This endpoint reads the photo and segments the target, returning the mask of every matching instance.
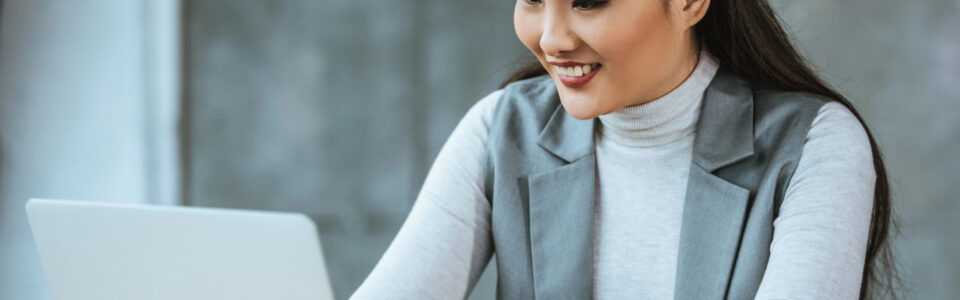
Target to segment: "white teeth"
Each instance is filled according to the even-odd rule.
[[[589,73],[597,68],[600,64],[594,64],[590,65],[582,65],[571,67],[566,67],[554,66],[555,71],[560,75],[571,77],[579,77]]]

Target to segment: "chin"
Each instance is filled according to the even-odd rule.
[[[576,119],[583,120],[592,119],[597,117],[602,114],[602,110],[598,107],[597,107],[595,102],[589,99],[563,99],[567,97],[561,97],[561,103],[565,111]]]

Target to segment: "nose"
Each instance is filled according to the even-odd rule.
[[[555,14],[544,18],[543,31],[540,40],[540,47],[548,56],[559,57],[562,53],[575,50],[579,45],[579,40],[575,34],[570,30],[569,25],[563,16]]]

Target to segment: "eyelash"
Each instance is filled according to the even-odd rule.
[[[609,0],[605,1],[585,0],[573,0],[573,7],[582,9],[587,10],[597,8],[603,6],[609,2]],[[540,2],[535,0],[524,0],[529,4],[536,4]]]
[[[577,0],[573,1],[573,7],[579,7],[586,4],[588,6],[586,7],[581,7],[581,9],[592,9],[600,7],[605,5],[609,1],[603,1],[583,0]]]

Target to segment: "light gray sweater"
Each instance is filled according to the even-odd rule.
[[[709,54],[703,53],[694,71],[680,86],[661,98],[601,116],[596,146],[597,178],[595,219],[594,294],[599,299],[673,299],[681,218],[696,126],[704,91],[718,69],[717,63]],[[769,261],[757,295],[757,299],[856,299],[859,291],[867,241],[875,178],[870,145],[862,125],[847,108],[835,101],[822,106],[808,133],[799,163],[786,191],[779,215],[774,222],[774,234]],[[489,123],[502,89],[485,96],[468,111],[442,148],[406,221],[382,258],[351,299],[449,299],[466,298],[493,253],[490,226],[490,207],[484,195],[484,152]]]

